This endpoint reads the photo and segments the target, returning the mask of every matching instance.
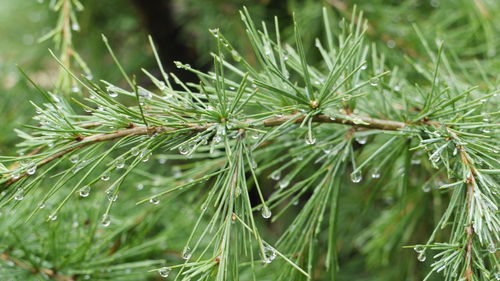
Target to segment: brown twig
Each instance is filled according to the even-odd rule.
[[[203,131],[214,124],[208,124],[204,126],[200,126],[195,124],[187,124],[184,128],[179,128],[160,126],[154,127],[138,126],[116,131],[111,133],[99,134],[84,137],[80,137],[68,146],[69,147],[47,157],[37,163],[37,168],[41,167],[54,160],[74,151],[92,144],[99,142],[114,140],[123,137],[141,135],[152,135],[160,133],[171,132],[183,129],[192,129],[189,131]],[[326,115],[317,115],[313,117],[313,122],[322,123],[333,123],[374,129],[391,130],[396,130],[404,128],[407,124],[403,122],[398,121],[378,119],[369,117],[357,116],[351,115],[351,119],[341,118],[332,119]],[[262,122],[263,126],[268,127],[277,126],[294,119],[294,123],[299,123],[303,121],[304,117],[297,114],[292,114],[279,117],[274,117],[267,119]],[[8,186],[29,175],[25,173],[16,178],[12,178],[4,184]],[[363,122],[357,122],[352,120],[358,120]]]

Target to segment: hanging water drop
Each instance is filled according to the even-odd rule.
[[[80,27],[78,23],[77,22],[73,22],[71,26],[71,29],[74,31],[79,31],[80,29]]]
[[[109,202],[113,202],[117,201],[118,197],[118,195],[113,193],[114,192],[110,192],[107,194],[107,198]]]
[[[305,141],[305,142],[307,145],[311,145],[315,144],[316,140],[316,138],[312,136],[306,136]]]
[[[190,152],[190,148],[188,144],[184,144],[180,146],[179,147],[179,153],[183,155],[188,155]],[[215,142],[215,137],[214,140]]]
[[[425,249],[423,246],[419,245],[418,245],[413,248],[415,252],[419,254],[423,252]]]
[[[279,183],[279,187],[282,189],[287,187],[290,183],[290,182],[286,177],[282,179]]]
[[[136,189],[138,190],[142,190],[144,187],[145,186],[141,183],[140,183],[136,185]]]
[[[377,168],[373,170],[371,177],[375,179],[380,178],[380,170]]]
[[[79,195],[82,197],[88,197],[90,193],[91,189],[90,186],[86,185],[88,186],[81,187],[79,191]]]
[[[111,223],[111,219],[109,215],[110,214],[104,214],[101,221],[101,225],[105,227],[108,227]]]
[[[265,256],[263,262],[267,264],[271,263],[276,257],[276,251],[273,247],[267,246],[265,247],[264,248],[264,254]]]
[[[360,171],[356,171],[358,172],[351,173],[351,181],[355,183],[359,183],[362,179],[362,175]]]
[[[152,153],[148,151],[143,151],[145,152],[141,153],[142,160],[140,161],[144,162],[148,162],[152,154]]]
[[[157,205],[161,202],[160,201],[157,197],[154,197],[150,199],[149,202],[155,205]]]
[[[378,86],[379,84],[379,78],[375,77],[374,77],[370,79],[369,82],[371,86]]]
[[[131,148],[130,152],[132,156],[138,156],[140,152],[139,148],[135,147]]]
[[[36,172],[37,166],[35,164],[31,164],[26,171],[28,175],[34,175]]]
[[[184,248],[182,252],[182,258],[186,260],[190,259],[192,255],[192,254],[191,250],[189,246],[188,246],[184,247]]]
[[[281,177],[281,171],[279,170],[277,170],[273,172],[270,176],[272,180],[278,181]]]
[[[73,164],[78,162],[79,158],[79,155],[78,154],[75,154],[71,155],[69,159],[72,164],[73,162]]]
[[[24,190],[20,189],[19,190],[14,197],[15,200],[20,201],[24,199],[24,196],[23,191]]]
[[[72,87],[71,85],[71,92],[73,93],[77,93],[81,90],[80,89],[77,85],[73,85]]]
[[[57,215],[56,214],[53,214],[49,215],[48,219],[52,221],[55,221],[57,219]]]
[[[165,278],[169,276],[171,269],[167,267],[163,267],[159,269],[158,272],[160,276]]]
[[[117,169],[121,169],[125,167],[125,163],[124,159],[120,157],[120,158],[117,159],[115,163]]]
[[[359,136],[361,137],[356,137],[355,139],[358,143],[362,145],[366,144],[367,140],[367,137],[365,136]]]
[[[490,243],[492,244],[489,244],[487,249],[489,253],[490,253],[494,254],[496,251],[496,247],[494,243]]]
[[[426,259],[426,257],[425,252],[421,252],[417,257],[417,258],[420,262],[424,262]]]
[[[101,176],[101,180],[103,181],[107,181],[111,178],[110,177],[109,173],[105,173]]]
[[[108,86],[107,89],[108,95],[113,98],[117,97],[118,96],[118,92],[116,91],[116,87],[112,86]]]
[[[270,218],[272,214],[271,210],[266,206],[264,206],[262,210],[262,217],[266,219]]]
[[[430,192],[431,188],[430,186],[426,184],[427,185],[423,185],[422,187],[422,191],[426,193],[429,192]]]

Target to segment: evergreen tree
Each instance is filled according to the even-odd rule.
[[[31,86],[25,90],[39,94],[31,103],[37,114],[15,132],[23,140],[0,156],[0,280],[236,280],[500,280],[500,265],[497,258],[500,224],[498,213],[499,139],[499,74],[500,22],[493,16],[500,11],[500,4],[494,1],[470,1],[390,4],[379,0],[357,6],[341,1],[286,1],[289,10],[266,3],[252,3],[248,9],[227,0],[243,24],[227,33],[216,27],[206,32],[215,43],[211,53],[206,50],[208,38],[198,34],[194,47],[201,54],[197,62],[213,61],[210,71],[201,70],[184,62],[174,61],[176,67],[197,77],[197,82],[184,80],[180,74],[166,71],[165,59],[152,38],[142,38],[138,48],[147,42],[156,66],[131,75],[124,65],[135,50],[115,51],[116,43],[103,35],[102,49],[106,49],[121,78],[103,79],[91,71],[92,64],[86,63],[75,40],[83,25],[78,20],[84,5],[77,0],[52,0],[49,4],[57,18],[54,28],[39,40],[52,40],[51,57],[59,66],[53,89],[39,84],[29,71],[19,70]],[[201,32],[200,23],[207,27],[219,24],[222,7],[215,1],[206,1],[206,11],[199,8],[202,1],[171,1],[177,4],[177,22],[183,23],[191,12],[197,16],[183,26],[185,36]],[[364,11],[378,21],[365,20]],[[418,21],[411,26],[397,21]],[[1,114],[12,114],[6,105]]]

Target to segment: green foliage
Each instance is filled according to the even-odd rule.
[[[151,38],[151,49],[159,70],[143,70],[142,79],[128,73],[113,50],[114,41],[103,38],[122,80],[118,82],[90,77],[85,62],[74,68],[64,50],[72,47],[70,38],[53,34],[59,49],[52,57],[60,66],[60,82],[51,93],[26,76],[44,102],[33,102],[37,123],[16,131],[23,140],[18,145],[20,155],[0,156],[0,230],[0,273],[16,280],[35,280],[40,276],[56,280],[152,280],[163,277],[182,280],[492,280],[500,278],[496,249],[499,241],[500,221],[498,215],[499,129],[497,57],[499,26],[490,16],[500,5],[489,2],[446,3],[418,26],[391,25],[384,15],[389,8],[395,16],[417,17],[434,8],[414,4],[386,5],[381,1],[372,1],[362,9],[381,18],[376,27],[365,20],[362,12],[339,1],[326,1],[347,18],[339,22],[331,8],[318,9],[313,1],[305,1],[305,12],[299,11],[285,27],[278,17],[268,23],[256,24],[245,7],[239,12],[249,44],[226,37],[220,28],[209,29],[215,43],[212,71],[203,72],[179,61],[176,65],[199,76],[200,83],[185,83],[172,73],[166,73]],[[79,96],[62,96],[60,90],[78,82]],[[403,42],[392,38],[399,32],[412,32]],[[54,1],[56,8],[78,3],[71,0]],[[473,34],[462,39],[456,33],[467,29]],[[75,22],[73,11],[58,10]],[[320,39],[307,39],[312,34],[323,34]],[[456,11],[444,21],[440,19],[452,10]],[[383,45],[374,39],[382,36]],[[311,26],[322,26],[321,32]]]

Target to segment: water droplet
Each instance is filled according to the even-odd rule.
[[[305,142],[307,145],[311,145],[315,144],[316,140],[316,138],[312,136],[306,136],[305,141]]]
[[[495,254],[494,253],[496,252],[496,248],[495,244],[491,243],[492,244],[489,244],[487,249],[489,253]]]
[[[14,199],[18,201],[20,201],[24,199],[24,193],[22,189],[19,189],[17,193],[15,194]]]
[[[118,96],[118,92],[116,90],[117,88],[113,86],[108,86],[107,89],[108,95],[113,98],[117,97]]]
[[[135,147],[131,148],[130,152],[132,156],[138,156],[140,152],[139,148]]]
[[[87,186],[82,187],[79,191],[79,195],[82,197],[88,197],[90,193],[91,189],[91,187],[87,185]]]
[[[152,99],[152,93],[145,89],[141,88],[139,88],[138,91],[138,95],[143,98],[148,100]]]
[[[264,248],[264,254],[265,256],[263,262],[267,264],[271,263],[276,257],[276,251],[273,247],[267,246],[265,247]]]
[[[281,171],[279,170],[277,170],[273,172],[270,176],[272,180],[278,181],[281,177]]]
[[[351,181],[355,183],[359,183],[362,179],[362,175],[360,171],[358,171],[354,173],[351,173]]]
[[[75,154],[71,155],[69,159],[72,164],[73,162],[73,164],[78,162],[79,158],[79,155],[78,154]]]
[[[141,154],[142,160],[140,161],[144,162],[148,162],[152,154],[151,152],[147,151],[143,151]]]
[[[266,206],[264,206],[262,210],[262,217],[266,219],[270,218],[272,214],[271,210]]]
[[[187,155],[190,154],[191,150],[190,146],[188,144],[184,144],[180,146],[179,147],[179,153],[183,155]],[[215,139],[214,137],[214,141],[218,142]]]
[[[371,86],[378,86],[379,84],[379,78],[375,77],[374,77],[370,79],[369,82]]]
[[[171,271],[171,269],[167,267],[163,267],[159,269],[158,272],[160,276],[165,278],[168,277]]]
[[[80,89],[77,85],[73,85],[72,87],[71,85],[71,92],[76,93],[77,93],[81,90]]]
[[[418,245],[413,248],[415,252],[419,254],[420,253],[422,253],[425,249],[426,248],[420,245]]]
[[[26,171],[28,175],[34,175],[36,173],[37,167],[35,164],[30,164],[27,170]]]
[[[232,49],[231,54],[233,58],[236,62],[240,62],[242,58],[241,57],[239,53],[235,50],[233,50]]]
[[[290,182],[286,177],[282,179],[279,183],[279,187],[282,188],[282,189],[287,187],[290,183]]]
[[[71,29],[74,31],[79,31],[80,29],[80,27],[78,23],[77,22],[73,22],[71,26]]]
[[[109,173],[106,173],[102,175],[101,178],[102,181],[107,181],[111,178],[110,177]]]
[[[427,185],[423,185],[422,187],[422,191],[428,193],[426,192],[430,192],[431,188],[430,186],[426,184]]]
[[[355,139],[358,143],[362,145],[365,144],[366,144],[367,140],[367,137],[365,136],[359,136],[361,137],[356,137]]]
[[[49,215],[48,219],[52,221],[55,221],[57,219],[57,215],[56,214],[53,214]]]
[[[417,258],[420,262],[424,262],[426,259],[426,257],[425,252],[421,252],[417,257]]]
[[[377,167],[376,169],[374,169],[371,175],[371,177],[375,179],[380,178],[380,171]]]
[[[160,201],[157,197],[154,197],[150,199],[149,202],[155,205],[157,205],[161,202]]]
[[[120,157],[120,158],[117,159],[115,163],[117,169],[121,169],[125,167],[125,163],[124,159]]]
[[[105,227],[108,227],[111,223],[111,216],[110,218],[109,214],[104,214],[101,220],[101,225]]]
[[[107,195],[107,198],[109,202],[113,202],[117,201],[118,198],[118,194],[114,194],[113,192],[109,192]]]
[[[391,49],[395,47],[396,46],[396,42],[393,40],[388,40],[386,44],[387,44],[388,48],[392,48]]]
[[[158,159],[159,164],[165,164],[167,160],[167,159],[163,157]]]
[[[363,64],[365,65],[362,65],[360,69],[362,70],[366,70],[368,66],[366,65],[368,64]]]
[[[140,183],[136,185],[136,189],[138,190],[142,190],[144,188],[144,184]]]
[[[189,246],[188,246],[184,247],[184,248],[182,252],[182,258],[186,260],[190,259],[192,255],[192,254],[191,250]]]

